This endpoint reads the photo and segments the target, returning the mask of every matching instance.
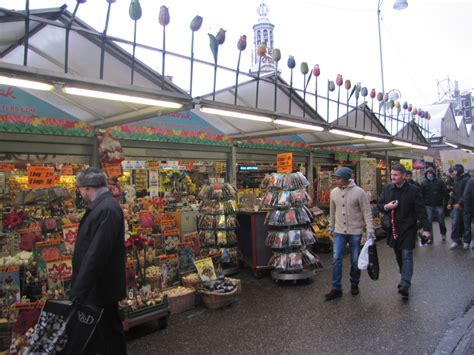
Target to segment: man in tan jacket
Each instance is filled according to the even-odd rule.
[[[366,230],[369,238],[375,238],[373,226],[371,208],[366,194],[364,190],[356,185],[352,178],[352,170],[346,167],[342,167],[335,172],[335,183],[337,187],[332,190],[330,196],[330,229],[334,239],[333,248],[333,267],[332,288],[330,292],[325,295],[325,300],[332,300],[342,296],[342,288],[341,284],[342,276],[342,262],[346,244],[349,243],[351,248],[351,269],[350,273],[351,291],[351,295],[359,295],[359,290],[358,286],[360,278],[360,271],[357,266],[362,234]]]

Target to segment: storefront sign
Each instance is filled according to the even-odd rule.
[[[450,165],[454,165],[455,164],[455,160],[450,160],[452,159],[448,160],[448,162]]]
[[[463,166],[464,165],[468,165],[470,161],[468,158],[463,158],[462,161]]]
[[[27,167],[28,179],[28,187],[32,189],[41,188],[48,188],[52,187],[57,183],[57,179],[54,175],[54,167],[32,166]]]
[[[147,167],[147,162],[145,161],[123,161],[121,162],[123,170],[138,169],[146,169]]]
[[[422,160],[414,160],[413,163],[413,169],[423,169],[425,166],[425,162]]]
[[[122,176],[122,167],[120,163],[115,163],[117,164],[106,164],[103,168],[103,170],[108,177],[109,178],[119,177]]]
[[[410,159],[400,159],[400,164],[404,166],[406,170],[412,170],[413,168],[413,161]]]
[[[280,173],[291,173],[292,171],[292,165],[293,153],[283,153],[277,155],[277,172]]]
[[[161,162],[159,161],[149,161],[148,164],[148,168],[151,169],[156,169],[160,168],[161,164]]]
[[[215,172],[219,174],[225,172],[225,164],[222,162],[216,162],[215,165]]]

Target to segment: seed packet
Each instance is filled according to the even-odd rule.
[[[172,254],[176,253],[178,244],[180,241],[180,236],[178,228],[173,230],[168,230],[164,232],[163,240],[164,242],[164,249],[166,254]]]
[[[207,231],[201,231],[199,237],[200,235],[200,240],[202,245],[207,246],[207,247],[216,245],[215,231],[209,230]]]
[[[293,206],[300,206],[308,204],[310,202],[310,198],[306,191],[307,190],[296,190],[291,192],[291,202]]]
[[[311,245],[315,243],[316,241],[316,240],[313,233],[311,229],[304,229],[301,231],[303,243],[306,245]]]
[[[302,245],[301,236],[301,231],[299,230],[291,230],[287,232],[288,236],[288,246],[293,247],[298,247]]]
[[[288,259],[289,259],[287,254],[281,253],[283,254],[280,254],[276,261],[277,261],[277,265],[275,267],[279,269],[286,270],[287,270],[288,266]]]
[[[216,236],[217,234],[217,245],[219,246],[223,246],[227,244],[227,240],[226,231],[217,231]]]
[[[195,256],[200,256],[201,249],[200,246],[200,239],[197,232],[191,232],[193,233],[184,234],[183,237],[183,241],[186,242],[191,242],[193,246],[193,251],[194,249]]]
[[[179,260],[179,270],[184,273],[187,272],[194,271],[194,265],[195,255],[192,242],[186,242],[182,243],[179,243],[177,247],[177,252]]]
[[[159,256],[159,261],[161,269],[161,274],[162,288],[165,289],[179,284],[179,260],[177,254],[172,254],[170,255],[163,255]]]
[[[221,262],[224,263],[230,263],[231,261],[231,256],[228,248],[222,248],[221,250],[220,248],[221,254]]]
[[[303,265],[302,256],[301,252],[294,252],[296,253],[292,253],[288,254],[289,261],[288,262],[288,269],[291,270],[298,270],[303,268]]]
[[[278,200],[276,206],[279,207],[287,207],[291,206],[290,196],[290,192],[288,191],[283,191],[278,194]]]
[[[216,273],[212,258],[208,257],[203,259],[195,260],[195,265],[199,275],[201,279],[201,281],[206,282],[217,279],[216,278]]]
[[[273,197],[274,193],[270,191],[268,191],[265,195],[265,196],[262,203],[263,203],[263,205],[267,207],[271,207],[272,205]]]
[[[224,213],[227,214],[235,214],[237,210],[237,205],[235,200],[231,200],[233,201],[225,201],[224,204]]]
[[[221,214],[223,215],[216,215],[215,218],[215,228],[221,229],[225,229],[226,227],[226,220],[225,215]]]
[[[239,227],[239,224],[236,217],[234,216],[227,216],[226,219],[226,229],[235,229]]]
[[[316,263],[316,257],[308,250],[303,250],[302,254],[303,256],[303,261],[305,265],[315,265]]]
[[[227,236],[227,244],[229,245],[233,245],[237,244],[238,240],[237,239],[237,235],[235,231],[233,230],[231,230],[226,232]]]
[[[199,224],[199,228],[202,229],[213,229],[215,224],[215,216],[211,215],[205,215],[201,217]]]
[[[285,235],[285,233],[283,232],[274,232],[273,242],[272,242],[271,246],[274,248],[282,248],[283,246],[283,242]]]
[[[280,224],[290,225],[294,225],[298,224],[298,222],[295,210],[291,209],[287,211],[286,210],[284,222]]]

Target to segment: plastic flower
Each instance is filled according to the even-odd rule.
[[[296,64],[296,63],[294,58],[295,57],[290,55],[287,62],[288,67],[291,69],[295,68]]]
[[[190,27],[190,29],[194,32],[198,31],[201,28],[203,20],[202,16],[196,15],[191,22]]]
[[[275,48],[272,53],[272,57],[274,62],[278,62],[281,58],[281,53],[280,49],[276,48]]]
[[[382,93],[380,92],[378,92],[377,95],[377,99],[378,101],[382,101],[384,97]]]
[[[341,74],[337,74],[336,83],[339,87],[340,86],[343,84],[343,78]]]
[[[247,39],[246,35],[241,35],[239,39],[237,45],[238,50],[241,51],[245,50],[247,45]]]
[[[371,89],[370,96],[373,100],[376,96],[376,91],[373,87],[373,89]]]
[[[363,87],[361,90],[361,96],[365,98],[368,94],[368,90],[367,87]]]
[[[225,36],[226,30],[220,28],[218,32],[215,37],[216,39],[218,44],[221,45],[225,42]]]
[[[328,90],[331,92],[335,90],[335,85],[334,81],[328,81]]]
[[[313,70],[313,75],[316,77],[320,76],[320,68],[318,64],[315,64]]]
[[[160,8],[159,17],[159,21],[160,25],[165,26],[166,26],[169,24],[170,20],[170,16],[168,7],[164,6],[161,6]]]
[[[306,62],[302,62],[300,66],[300,70],[303,75],[305,75],[309,72],[309,68],[307,63]]]
[[[351,87],[351,82],[350,80],[346,80],[345,83],[345,89],[349,90]]]
[[[142,15],[142,11],[141,6],[139,2],[139,0],[132,0],[129,7],[129,15],[132,20],[136,21],[140,19]]]

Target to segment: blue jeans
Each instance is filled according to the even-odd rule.
[[[351,267],[350,276],[351,284],[358,284],[360,279],[360,271],[358,268],[358,260],[360,249],[361,235],[354,235],[346,234],[334,233],[333,258],[333,268],[332,289],[341,290],[342,268],[342,263],[346,244],[349,243],[351,248]]]
[[[409,288],[411,285],[411,281],[413,273],[413,249],[398,249],[394,249],[401,276],[401,280],[399,286],[405,288]]]
[[[461,209],[453,208],[451,212],[451,220],[452,228],[451,237],[452,241],[458,244],[461,244],[461,240],[464,230],[464,228],[463,213]]]
[[[436,213],[437,219],[439,224],[440,232],[443,236],[446,235],[447,229],[446,229],[444,212],[444,208],[441,206],[426,206],[426,208],[428,220],[430,227],[430,231],[433,236],[433,229],[432,225],[434,216]]]

